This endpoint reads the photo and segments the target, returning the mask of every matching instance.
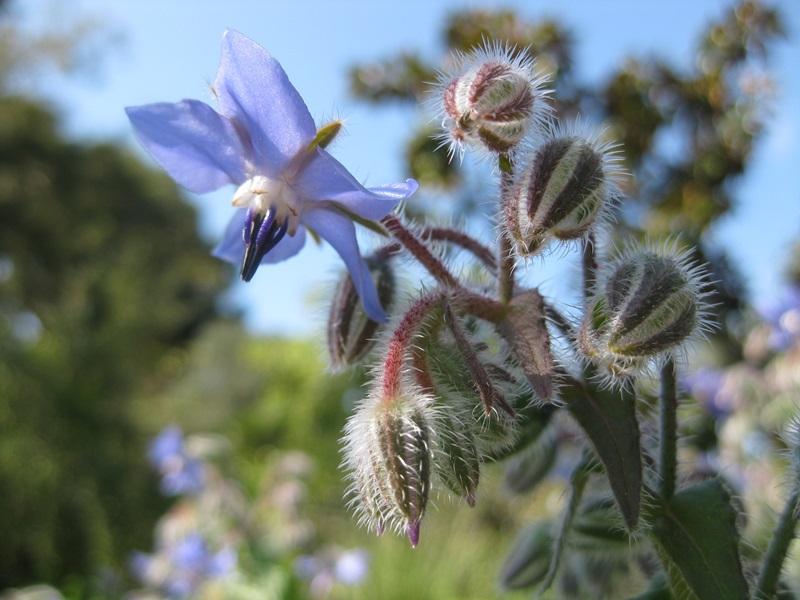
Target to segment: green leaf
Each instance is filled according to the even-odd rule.
[[[501,570],[500,583],[507,590],[528,588],[541,582],[547,574],[553,542],[551,533],[552,525],[549,521],[542,521],[531,525],[522,531],[517,540],[514,547],[506,559]]]
[[[570,480],[569,496],[555,540],[547,574],[540,588],[540,594],[545,592],[553,583],[557,575],[570,532],[571,526],[581,501],[582,496],[592,470],[592,460],[589,452],[585,452],[581,460],[572,472]]]
[[[630,385],[621,390],[589,388],[573,380],[571,385],[561,388],[566,407],[587,435],[605,469],[613,493],[629,529],[635,528],[639,517],[641,501],[642,469],[639,426],[636,415],[635,393]],[[591,382],[593,373],[586,373],[586,380]]]
[[[627,555],[637,547],[638,539],[628,533],[620,519],[620,515],[613,498],[605,496],[598,496],[584,502],[572,525],[569,541],[569,545],[572,550],[591,553],[602,553],[607,556],[612,553],[623,553]]]
[[[653,505],[648,507],[649,532],[670,578],[670,583],[674,592],[689,590],[698,600],[736,600],[749,598],[747,583],[743,575],[739,553],[739,538],[735,523],[737,514],[731,503],[730,495],[720,480],[716,478],[692,486],[678,493],[665,503],[658,499],[653,499]]]

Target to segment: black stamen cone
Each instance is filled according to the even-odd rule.
[[[269,210],[265,213],[251,211],[245,224],[243,235],[245,246],[245,251],[240,271],[241,279],[247,283],[251,280],[265,255],[283,238],[287,231],[288,225],[287,219],[281,222],[276,219],[273,211]]]

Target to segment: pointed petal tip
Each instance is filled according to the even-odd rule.
[[[419,520],[408,523],[406,532],[410,543],[412,548],[416,548],[419,542],[420,532],[420,523]]]

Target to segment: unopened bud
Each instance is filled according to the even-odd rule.
[[[670,249],[663,250],[639,249],[630,251],[612,263],[600,273],[605,288],[590,301],[578,337],[579,348],[587,357],[607,366],[612,375],[629,375],[648,360],[675,351],[689,338],[705,330],[704,269],[690,264],[687,254]]]
[[[515,54],[510,50],[499,47],[488,47],[458,58],[454,71],[443,74],[440,80],[440,88],[437,100],[443,108],[443,126],[452,148],[460,148],[467,144],[485,148],[494,153],[506,153],[518,145],[533,124],[543,120],[549,111],[546,91],[541,88],[545,79],[536,75],[534,60],[525,53]]]
[[[373,393],[359,408],[346,425],[344,443],[345,463],[351,480],[350,493],[353,504],[363,523],[376,530],[381,530],[387,525],[407,534],[413,546],[418,544],[420,523],[429,500],[432,458],[432,440],[435,417],[431,399],[426,395],[410,390],[395,398],[385,398]]]
[[[551,240],[570,240],[583,237],[595,223],[609,213],[618,195],[617,181],[620,174],[617,155],[612,151],[613,146],[601,143],[594,138],[557,132],[533,151],[529,161],[519,173],[504,199],[503,216],[507,233],[519,256],[537,255]]]
[[[327,344],[331,364],[334,369],[340,369],[352,366],[364,358],[374,345],[380,324],[372,320],[366,315],[350,275],[345,272],[336,288],[330,310],[327,328]],[[377,254],[366,259],[366,263],[375,282],[380,302],[387,311],[391,310],[397,294],[396,278],[390,259]]]

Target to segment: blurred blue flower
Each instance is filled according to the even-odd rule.
[[[315,597],[326,597],[335,583],[350,586],[356,585],[362,582],[368,574],[369,568],[369,554],[364,550],[359,548],[350,550],[324,550],[316,555],[302,555],[295,560],[295,571],[299,577],[309,582],[311,595]]]
[[[162,474],[161,491],[166,495],[173,496],[185,494],[196,494],[203,490],[205,485],[205,468],[203,462],[187,454],[181,429],[175,426],[171,426],[164,429],[151,443],[148,454],[151,464]]]
[[[190,597],[206,582],[224,577],[234,572],[237,562],[236,552],[228,546],[214,553],[203,536],[195,532],[187,535],[170,545],[162,547],[157,554],[134,553],[130,562],[132,573],[145,585],[162,590],[168,597],[178,599]]]
[[[380,220],[417,189],[416,181],[366,189],[335,159],[315,143],[316,127],[307,107],[278,62],[267,51],[242,34],[229,30],[224,34],[221,62],[213,88],[220,112],[197,100],[145,105],[125,109],[140,142],[177,183],[196,193],[206,193],[228,184],[239,185],[232,202],[238,209],[214,255],[240,265],[242,278],[249,282],[260,264],[280,262],[298,253],[305,243],[306,230],[328,241],[344,260],[367,313],[376,321],[386,320],[373,281],[358,248],[353,219]]]
[[[336,562],[334,569],[334,574],[337,580],[346,585],[355,585],[361,582],[367,576],[369,568],[369,555],[364,549],[354,549],[342,553]]]
[[[682,376],[682,387],[708,410],[715,419],[722,419],[730,415],[734,408],[734,400],[725,385],[725,371],[711,368],[702,368]]]
[[[172,562],[178,571],[190,574],[194,574],[202,578],[217,578],[232,573],[236,566],[236,554],[228,546],[215,553],[211,551],[205,538],[198,533],[191,533],[179,541],[170,551]]]
[[[770,346],[776,350],[785,350],[794,344],[800,337],[800,286],[790,286],[782,291],[779,297],[761,307],[760,312],[761,316],[770,327]]]

